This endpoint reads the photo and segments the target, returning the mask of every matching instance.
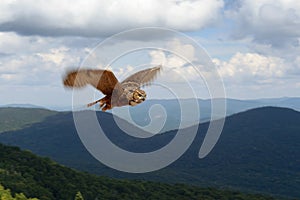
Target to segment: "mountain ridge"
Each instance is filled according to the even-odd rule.
[[[0,135],[2,131],[3,132],[17,130],[24,128],[33,124],[39,122],[43,121],[46,117],[57,114],[57,112],[42,108],[31,108],[11,107],[0,107]]]
[[[200,122],[201,123],[209,121],[211,117],[211,99],[199,99],[197,100],[200,110],[200,115],[199,119],[194,116],[189,114],[194,111],[190,104],[191,99],[169,99],[163,100],[151,99],[146,101],[141,105],[133,107],[121,108],[115,108],[113,114],[127,121],[128,123],[128,117],[125,113],[129,112],[129,114],[136,126],[148,126],[152,124],[160,124],[161,121],[166,121],[165,126],[161,129],[160,133],[166,132],[166,131],[178,129],[179,127],[183,127],[183,128],[191,126],[196,125]],[[237,99],[226,99],[226,116],[229,116],[233,114],[260,107],[270,106],[291,108],[295,110],[300,111],[300,98],[296,97],[284,97],[282,98],[274,98],[241,100]],[[179,101],[188,109],[182,114],[180,105]],[[53,107],[49,107],[52,112],[71,112],[64,109],[61,111],[57,111],[53,110]],[[93,110],[93,108],[87,109],[89,108],[82,108],[78,110]],[[225,117],[223,116],[214,116],[215,119]],[[225,100],[220,98],[215,101],[221,101]],[[94,109],[97,111],[98,110],[97,105]],[[23,114],[15,112],[15,115]],[[0,112],[4,108],[0,108]],[[0,129],[0,133],[4,131]],[[129,109],[125,112],[124,109]],[[158,108],[157,105],[161,105]],[[1,118],[1,112],[0,115]],[[1,122],[0,125],[1,128]]]
[[[65,113],[51,116],[45,121],[22,130],[1,134],[0,141],[10,145],[16,145],[32,151],[37,154],[50,157],[62,164],[81,170],[117,178],[126,178],[141,179],[170,182],[180,182],[204,186],[227,187],[252,192],[262,192],[268,194],[296,197],[300,195],[300,184],[296,181],[300,179],[299,170],[300,161],[297,157],[300,152],[298,145],[300,129],[300,113],[292,109],[273,107],[264,107],[246,111],[226,118],[224,129],[218,142],[210,154],[203,159],[199,159],[197,155],[209,123],[200,124],[196,138],[190,147],[179,160],[164,169],[151,173],[136,175],[118,172],[101,164],[91,156],[81,143],[76,131],[71,113]],[[113,116],[109,113],[96,112],[105,131],[110,129],[108,137],[117,145],[125,149],[137,152],[148,152],[159,148],[170,142],[177,131],[169,131],[164,134],[160,134],[147,140],[133,138],[122,132],[113,121]]]

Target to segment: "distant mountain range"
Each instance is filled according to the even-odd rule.
[[[33,104],[6,104],[4,105],[0,105],[0,107],[4,107],[19,108],[43,108],[45,107],[35,105]]]
[[[193,114],[189,114],[195,112],[195,106],[190,106],[194,100],[190,99],[183,99],[179,100],[175,99],[171,99],[169,100],[152,100],[146,101],[139,106],[129,108],[129,111],[133,120],[136,124],[141,126],[145,126],[151,122],[151,119],[148,113],[151,107],[157,105],[161,105],[165,110],[167,116],[165,125],[160,132],[165,132],[171,130],[178,129],[181,122],[182,127],[187,127],[203,122],[209,121],[211,117],[211,100],[209,99],[206,100],[200,99],[197,100],[199,106],[200,112],[200,119],[196,119]],[[260,99],[250,100],[224,99],[214,99],[218,102],[226,102],[226,116],[227,116],[244,111],[251,109],[268,106],[290,108],[300,112],[300,98],[291,98],[285,97],[283,98]],[[163,113],[158,110],[153,113],[153,120],[157,122],[165,120],[164,119]],[[184,116],[180,109],[182,104],[185,109]],[[126,118],[116,112],[118,116],[126,120]],[[216,115],[215,118],[224,117]]]
[[[200,119],[194,117],[191,113],[195,112],[194,107],[189,105],[196,100],[188,99],[171,99],[153,100],[151,99],[146,101],[142,104],[134,107],[127,107],[130,115],[134,123],[138,126],[144,127],[150,124],[152,119],[154,124],[160,124],[162,120],[166,122],[160,131],[162,133],[171,130],[178,129],[181,123],[181,127],[187,127],[198,124],[200,122],[205,122],[210,120],[211,116],[211,99],[197,99],[196,102],[198,102],[200,112]],[[296,97],[284,97],[282,98],[276,98],[260,99],[248,100],[226,99],[226,116],[227,116],[251,109],[267,106],[290,108],[300,112],[300,98]],[[44,109],[56,111],[72,111],[72,106],[50,106]],[[10,104],[1,107],[41,108],[42,107],[29,104]],[[115,108],[114,113],[116,115],[123,119],[128,120],[126,115],[122,114],[123,108]],[[149,116],[149,110],[158,105],[164,108],[164,112],[160,108],[151,110],[153,116]],[[180,109],[182,104],[185,109],[184,115]],[[220,102],[225,99],[215,99]],[[95,105],[95,110],[97,110],[99,106]],[[87,109],[84,105],[81,109]],[[78,110],[80,108],[77,107],[74,109]],[[167,117],[164,116],[165,113]]]
[[[71,112],[57,113],[46,118],[42,121],[20,130],[8,132],[0,134],[0,142],[10,145],[16,145],[24,149],[28,149],[37,154],[47,156],[64,165],[96,174],[109,176],[117,178],[124,178],[143,179],[175,183],[187,183],[206,187],[210,186],[234,189],[250,192],[256,192],[295,198],[300,197],[300,162],[299,158],[300,152],[299,142],[300,138],[300,113],[292,109],[273,107],[264,107],[250,110],[227,117],[221,137],[215,147],[209,155],[203,159],[198,159],[198,152],[209,123],[203,123],[199,125],[197,135],[193,143],[183,156],[174,163],[164,169],[154,172],[143,174],[129,174],[116,171],[101,164],[90,155],[80,141],[75,128]],[[176,130],[156,135],[150,138],[144,139],[131,137],[125,133],[118,127],[110,113],[96,112],[102,128],[107,132],[109,139],[122,148],[136,152],[146,152],[157,149],[167,144],[176,135]]]

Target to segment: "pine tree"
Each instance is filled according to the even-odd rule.
[[[39,200],[36,198],[27,198],[23,193],[17,194],[16,193],[15,198],[11,195],[11,191],[9,189],[5,189],[0,183],[0,199],[3,200]]]
[[[75,199],[73,200],[84,200],[84,199],[80,191],[78,191],[75,196]]]

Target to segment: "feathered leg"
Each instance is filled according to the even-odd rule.
[[[108,110],[112,108],[110,100],[111,98],[110,96],[107,96],[103,97],[103,98],[91,103],[87,104],[88,107],[92,106],[98,103],[99,103],[99,107],[103,109],[101,110],[104,111]]]

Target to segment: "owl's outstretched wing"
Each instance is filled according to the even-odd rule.
[[[83,70],[76,70],[68,72],[63,81],[63,84],[67,87],[83,87],[89,84],[91,85],[102,92],[102,93],[106,95],[110,95],[112,94],[114,89],[120,90],[121,88],[120,84],[115,76],[112,71],[106,70],[85,69],[81,69]]]
[[[161,65],[151,68],[140,71],[130,76],[123,81],[122,80],[122,84],[128,82],[134,82],[139,84],[139,86],[142,86],[150,84],[152,80],[156,77],[159,71],[161,70],[162,66]]]

